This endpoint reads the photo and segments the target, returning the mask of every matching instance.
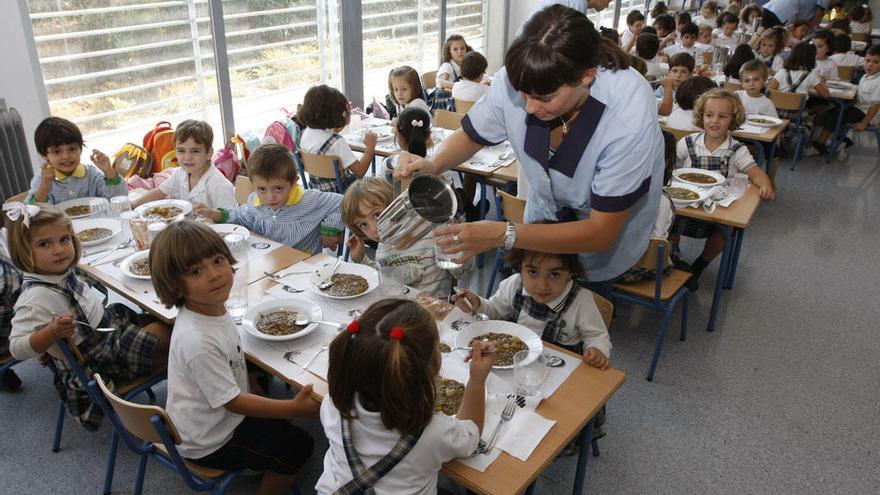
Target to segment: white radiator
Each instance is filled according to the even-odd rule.
[[[7,110],[4,99],[0,99],[0,202],[4,202],[7,198],[28,190],[33,175],[33,171],[24,129],[22,123],[21,117],[17,110],[13,108]]]

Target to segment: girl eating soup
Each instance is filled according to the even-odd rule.
[[[387,299],[373,304],[332,341],[329,348],[328,395],[321,404],[320,418],[330,445],[324,459],[324,470],[316,486],[317,493],[365,493],[371,489],[376,495],[437,493],[437,474],[445,463],[455,458],[468,456],[477,448],[483,426],[485,403],[485,383],[494,361],[494,353],[482,354],[490,345],[474,340],[469,358],[470,378],[466,384],[456,416],[448,416],[436,409],[441,396],[438,385],[441,357],[437,324],[432,314],[412,300]]]
[[[694,124],[704,131],[697,134],[686,136],[677,143],[677,168],[691,167],[715,171],[726,177],[743,172],[757,188],[761,199],[771,201],[775,199],[775,192],[769,177],[755,162],[745,145],[732,138],[731,131],[738,128],[745,120],[744,108],[738,97],[729,91],[721,89],[714,89],[705,93],[698,99],[694,109]],[[723,234],[712,224],[682,217],[676,220],[670,240],[677,245],[681,235],[697,238],[707,238],[702,254],[691,264],[694,282],[698,280],[702,272],[711,261],[722,252],[724,241]]]

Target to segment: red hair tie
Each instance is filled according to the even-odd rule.
[[[360,325],[359,320],[355,319],[347,325],[347,332],[350,334],[354,334],[358,333],[360,329]]]
[[[400,341],[402,341],[404,337],[404,330],[402,327],[398,326],[393,328],[392,328],[390,332],[390,338]]]

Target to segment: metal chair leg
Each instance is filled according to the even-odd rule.
[[[599,447],[597,439],[592,439],[591,444],[592,453],[593,457],[599,457],[600,455]]]
[[[660,355],[665,342],[665,337],[672,311],[674,308],[674,303],[675,299],[673,298],[669,303],[664,313],[664,317],[658,337],[647,378],[647,381],[653,381],[653,378]]]
[[[60,445],[63,427],[64,418],[65,412],[64,402],[60,401],[59,409],[57,415],[55,433],[53,442],[52,451],[56,453],[60,451]]]
[[[112,485],[115,468],[115,463],[119,437],[114,427],[111,435],[110,448],[108,455],[103,494],[108,495],[112,492]]]
[[[685,291],[682,298],[682,307],[681,326],[680,341],[685,341],[687,336],[687,328],[688,306],[688,293],[689,292]]]
[[[144,481],[145,477],[145,472],[147,464],[148,459],[148,455],[142,454],[140,457],[136,477],[136,482],[135,486],[134,495],[141,495],[143,488]]]

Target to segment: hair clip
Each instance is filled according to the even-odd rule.
[[[358,333],[360,329],[360,325],[359,320],[355,319],[347,325],[346,329],[349,334],[356,334]]]
[[[414,127],[424,127],[424,121],[422,120],[418,120],[414,119],[413,121],[412,119],[411,125]]]
[[[35,205],[28,205],[21,202],[11,202],[3,205],[1,210],[6,211],[7,216],[12,222],[16,222],[20,218],[22,218],[22,222],[26,228],[29,228],[30,218],[36,216],[40,211],[40,207]]]
[[[391,328],[390,335],[389,333],[390,338],[400,341],[402,341],[404,337],[404,328],[399,326],[398,326]]]

